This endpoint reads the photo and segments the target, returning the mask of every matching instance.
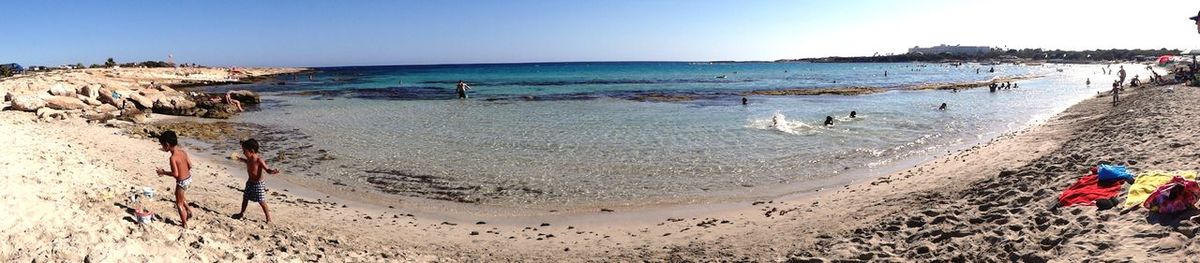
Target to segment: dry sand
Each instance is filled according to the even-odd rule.
[[[194,155],[193,183],[187,194],[195,216],[185,230],[175,224],[171,179],[153,175],[154,168],[165,166],[167,157],[150,139],[130,137],[121,129],[86,123],[78,119],[39,123],[31,113],[0,111],[0,184],[6,189],[0,193],[0,240],[0,259],[7,261],[305,261],[605,261],[983,261],[1074,262],[1086,259],[1150,261],[1180,261],[1196,251],[1191,238],[1200,225],[1187,218],[1150,217],[1144,209],[1125,213],[1088,207],[1051,208],[1059,192],[1099,161],[1131,164],[1134,169],[1197,169],[1194,132],[1198,124],[1200,89],[1177,86],[1171,94],[1158,87],[1123,94],[1124,103],[1113,107],[1106,97],[1084,101],[1042,125],[960,152],[950,153],[908,170],[845,186],[748,203],[724,203],[675,207],[612,207],[612,211],[577,211],[526,216],[458,214],[401,201],[358,200],[338,187],[301,187],[303,180],[285,175],[267,178],[274,223],[263,223],[261,211],[252,205],[245,220],[230,218],[239,209],[244,172],[229,161],[201,154]],[[144,186],[154,186],[159,195],[145,205],[165,219],[140,228],[133,221],[123,193]]]

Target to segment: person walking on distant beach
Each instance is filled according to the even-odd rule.
[[[468,98],[467,94],[467,90],[471,89],[469,85],[466,84],[463,80],[459,80],[456,87],[456,91],[459,99],[466,99]]]
[[[1114,82],[1111,91],[1113,99],[1112,102],[1115,106],[1118,102],[1119,98],[1120,86],[1120,82]]]
[[[1090,78],[1087,78],[1086,83],[1085,81],[1085,85],[1090,86],[1091,82],[1090,83]]]

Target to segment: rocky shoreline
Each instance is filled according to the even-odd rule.
[[[151,113],[170,115],[223,119],[229,118],[239,112],[238,108],[229,101],[224,99],[225,94],[191,92],[176,88],[201,82],[207,85],[226,83],[241,83],[251,79],[262,79],[275,75],[301,72],[308,69],[298,68],[226,69],[212,68],[134,68],[130,69],[95,69],[59,71],[18,76],[0,80],[0,93],[4,94],[4,108],[18,111],[35,112],[39,119],[50,120],[78,117],[93,122],[105,123],[111,120],[144,123]],[[261,103],[259,96],[251,91],[240,90],[229,92],[230,97],[245,107]]]

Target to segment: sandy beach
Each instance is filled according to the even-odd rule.
[[[1115,107],[1107,96],[1086,100],[1039,125],[957,152],[948,152],[910,169],[836,187],[802,192],[759,201],[675,206],[588,208],[523,215],[452,202],[392,197],[309,180],[287,174],[267,177],[273,222],[267,225],[253,204],[244,219],[232,219],[239,208],[245,171],[194,138],[182,144],[194,153],[193,183],[187,194],[195,215],[186,230],[178,227],[171,179],[154,175],[154,168],[166,166],[167,156],[152,139],[128,131],[134,124],[106,125],[75,117],[54,120],[19,111],[0,111],[0,166],[6,167],[0,177],[6,190],[0,193],[0,240],[0,258],[9,261],[87,261],[91,262],[166,261],[472,262],[481,261],[586,262],[781,261],[808,262],[851,261],[1075,262],[1086,260],[1176,261],[1198,251],[1191,239],[1200,225],[1188,215],[1163,219],[1144,210],[1098,210],[1091,206],[1054,208],[1059,193],[1097,163],[1128,164],[1134,171],[1197,169],[1194,133],[1200,90],[1180,85],[1129,89]],[[159,194],[144,204],[162,219],[144,226],[136,224],[125,193],[151,186]],[[0,80],[0,87],[35,86],[26,77]],[[194,117],[160,116],[151,122],[204,121]],[[146,75],[130,79],[134,84],[156,79]],[[40,78],[70,78],[54,75]]]

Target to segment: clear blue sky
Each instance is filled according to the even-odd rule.
[[[517,1],[13,1],[4,3],[0,15],[7,25],[0,32],[0,63],[11,61],[28,65],[91,64],[112,57],[120,62],[163,60],[172,53],[178,62],[192,62],[209,65],[276,66],[315,66],[568,61],[659,61],[756,60],[900,52],[914,45],[954,44],[1073,49],[1118,48],[1179,48],[1200,47],[1200,36],[1187,18],[1200,10],[1200,3],[1178,0],[1155,2],[1154,6],[1180,7],[1154,10],[1151,6],[1125,1],[1071,1],[1017,0],[1001,2],[947,1],[718,1],[708,0],[686,1]]]

